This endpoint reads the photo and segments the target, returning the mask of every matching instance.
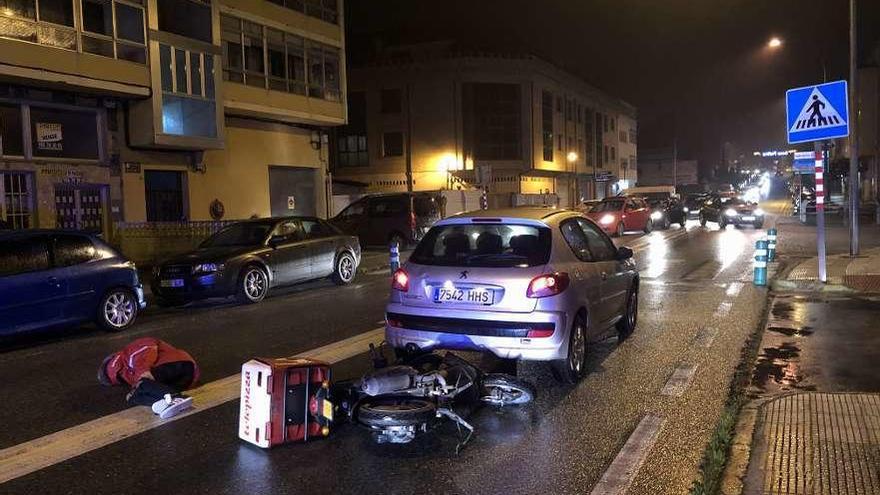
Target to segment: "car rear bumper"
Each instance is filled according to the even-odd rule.
[[[403,348],[411,344],[423,350],[442,349],[467,350],[492,353],[500,358],[545,361],[565,358],[567,352],[568,332],[567,319],[565,313],[536,311],[531,313],[473,312],[475,311],[425,308],[419,308],[393,303],[387,307],[386,322],[386,340],[392,347]],[[554,333],[547,337],[528,337],[529,330],[546,330],[552,327]]]
[[[142,284],[138,284],[134,286],[134,292],[137,300],[138,308],[142,310],[146,308],[147,305],[145,297],[144,289]]]

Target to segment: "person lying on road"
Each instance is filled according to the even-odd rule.
[[[132,388],[125,398],[129,404],[151,406],[153,412],[164,420],[192,407],[192,398],[180,393],[190,388],[199,380],[199,369],[194,359],[186,352],[176,348],[161,340],[153,338],[141,338],[130,343],[121,350],[106,357],[98,370],[98,381],[104,385],[116,385],[127,384]]]

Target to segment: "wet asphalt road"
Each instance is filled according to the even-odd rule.
[[[690,222],[684,234],[677,227],[645,236],[627,235],[621,243],[634,246],[642,278],[639,324],[634,336],[622,343],[613,338],[591,345],[588,377],[575,387],[558,386],[542,366],[520,366],[521,373],[539,387],[538,399],[527,407],[480,411],[471,419],[478,433],[462,454],[455,455],[455,429],[450,427],[408,445],[374,445],[366,432],[350,426],[339,427],[329,439],[263,451],[237,440],[238,401],[233,401],[0,485],[1,493],[589,493],[643,417],[651,413],[663,420],[658,437],[627,493],[685,493],[696,476],[703,449],[726,398],[728,382],[747,336],[761,323],[767,292],[750,285],[753,245],[762,231],[729,227],[724,231]],[[291,355],[379,327],[388,290],[387,276],[361,276],[353,286],[341,288],[322,282],[287,290],[254,307],[211,302],[178,309],[146,312],[134,330],[116,336],[85,328],[72,335],[52,335],[15,343],[17,348],[0,355],[5,407],[0,410],[0,450],[123,409],[123,390],[101,388],[93,377],[101,358],[137,336],[152,335],[189,350],[201,363],[204,383],[234,374],[249,357]],[[678,398],[660,393],[676,368],[695,367],[693,378]],[[364,353],[336,366],[336,376],[355,376],[367,370],[369,362]]]

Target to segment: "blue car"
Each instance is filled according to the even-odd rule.
[[[89,234],[73,231],[51,230],[0,231],[0,335],[8,335],[31,330],[74,325],[92,321],[105,330],[117,332],[133,325],[139,311],[146,307],[143,290],[134,264],[101,240]]]

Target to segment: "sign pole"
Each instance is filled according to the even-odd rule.
[[[822,151],[816,152],[815,171],[816,195],[816,214],[817,236],[818,270],[819,281],[823,284],[827,282],[826,260],[825,225],[824,202],[825,197],[824,188],[824,170],[828,164],[829,147],[826,141],[822,146]]]
[[[859,219],[860,197],[859,170],[858,123],[858,118],[853,118],[850,124],[850,165],[849,169],[850,215],[850,256],[858,256],[860,249],[859,242]],[[858,82],[857,59],[857,45],[856,0],[850,0],[850,28],[849,32],[850,50],[850,90],[851,112],[858,117]]]

